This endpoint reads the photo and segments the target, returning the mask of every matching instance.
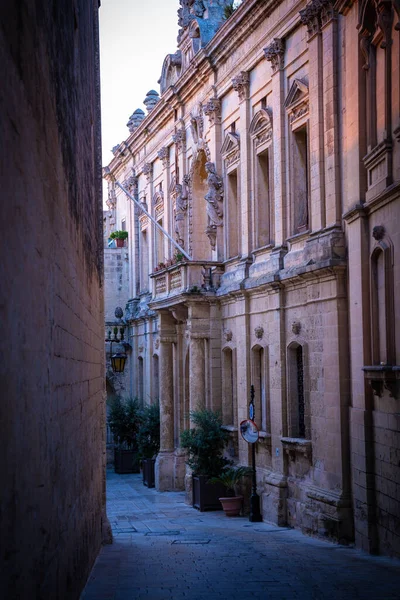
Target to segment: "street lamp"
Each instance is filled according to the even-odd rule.
[[[108,336],[108,340],[110,343],[110,356],[111,366],[114,373],[124,373],[125,364],[128,356],[124,353],[118,353],[112,354],[112,346],[113,342],[123,342],[124,338],[124,328],[122,327],[119,328],[120,340],[117,339],[118,331],[118,327],[114,327],[114,334],[115,338],[111,340],[111,330],[109,331]],[[118,319],[122,319],[123,313],[122,308],[118,307],[115,310],[115,315]]]

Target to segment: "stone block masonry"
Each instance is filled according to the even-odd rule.
[[[1,337],[0,347],[1,369],[0,437],[2,441],[0,515],[0,596],[10,599],[78,599],[100,547],[105,516],[104,371],[104,320],[102,282],[103,241],[101,219],[100,131],[97,0],[38,4],[23,0],[17,3],[6,0],[0,8],[0,58],[3,72],[0,111],[2,198],[0,205],[2,240],[0,307]]]

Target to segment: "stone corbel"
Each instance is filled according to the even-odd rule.
[[[283,38],[274,38],[272,43],[264,49],[264,54],[266,59],[271,62],[272,74],[274,74],[280,70],[284,69],[284,56],[285,46]]]
[[[239,96],[239,101],[242,102],[249,98],[249,87],[250,80],[248,71],[242,71],[232,79],[232,85],[235,90]]]
[[[214,125],[216,123],[221,123],[221,101],[217,98],[211,98],[203,107],[203,113],[209,118],[210,125]]]

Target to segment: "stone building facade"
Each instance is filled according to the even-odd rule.
[[[399,261],[400,225],[399,5],[397,1],[310,1],[244,0],[231,17],[224,19],[224,2],[180,0],[178,50],[163,60],[159,95],[153,89],[146,97],[147,114],[137,108],[128,121],[129,137],[113,149],[114,159],[103,171],[109,190],[108,207],[118,229],[123,219],[128,230],[129,286],[125,315],[129,336],[134,394],[150,403],[159,397],[163,431],[156,469],[158,490],[189,488],[190,482],[179,445],[180,431],[190,426],[189,411],[201,406],[222,410],[224,426],[231,432],[230,453],[240,465],[249,462],[249,448],[238,432],[238,424],[246,418],[251,384],[256,388],[256,422],[261,432],[257,448],[257,479],[264,519],[342,541],[353,541],[364,549],[400,556],[399,516],[400,512],[399,357],[400,350],[399,303],[394,302],[400,281]],[[118,186],[118,181],[177,242],[180,250]]]
[[[0,591],[1,598],[78,600],[101,546],[107,522],[105,511],[105,397],[104,374],[103,243],[101,220],[101,194],[102,190],[99,77],[98,0],[42,2],[4,0],[0,8],[0,58],[2,69],[2,92],[0,96],[1,245],[0,328],[0,436],[2,444],[0,467]]]

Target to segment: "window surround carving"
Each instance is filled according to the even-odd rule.
[[[221,148],[221,154],[225,164],[225,170],[228,172],[236,168],[240,160],[240,139],[238,134],[233,132],[227,132],[226,136]]]
[[[304,80],[298,79],[294,79],[284,104],[289,117],[289,122],[293,131],[306,123],[308,119],[309,109],[309,90],[308,85]]]
[[[393,262],[393,245],[383,226],[375,226],[371,234],[375,240],[374,248],[371,253],[370,262],[371,328],[371,347],[372,365],[363,367],[365,378],[370,384],[375,395],[382,396],[385,387],[389,392],[390,396],[398,398],[400,393],[400,367],[396,365],[395,331],[394,326],[395,318],[394,299]],[[378,260],[382,254],[384,259],[381,265],[383,280],[383,306],[379,303],[378,276]],[[380,310],[384,310],[384,332],[380,326]],[[381,354],[382,345],[381,335],[384,339],[384,358]]]
[[[252,140],[253,140],[254,148],[257,153],[261,152],[271,145],[272,141],[272,110],[268,108],[263,108],[255,113],[249,127],[249,134]]]

